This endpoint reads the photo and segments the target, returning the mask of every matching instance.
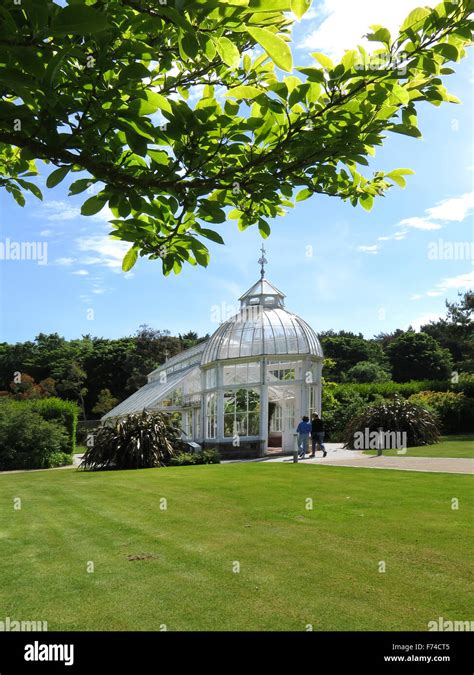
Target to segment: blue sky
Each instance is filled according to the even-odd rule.
[[[393,188],[385,199],[378,199],[370,213],[333,198],[319,196],[298,204],[295,209],[272,223],[272,234],[265,243],[268,258],[267,277],[287,295],[286,306],[309,322],[316,331],[332,328],[361,332],[367,336],[429,321],[445,314],[444,299],[455,300],[458,291],[474,287],[473,259],[449,260],[449,253],[434,258],[432,251],[457,242],[470,243],[473,239],[473,142],[472,56],[456,66],[456,74],[445,79],[449,90],[462,100],[462,105],[445,104],[439,108],[426,104],[419,108],[419,124],[424,136],[420,141],[389,133],[385,145],[371,162],[370,170],[409,167],[416,171],[405,189]],[[44,203],[29,196],[26,208],[19,208],[7,193],[0,194],[0,240],[47,243],[47,265],[33,260],[3,260],[1,276],[3,307],[1,317],[1,339],[11,342],[32,339],[40,332],[57,332],[70,339],[87,333],[111,338],[132,334],[143,323],[175,333],[195,330],[201,334],[213,331],[237,306],[237,297],[259,278],[257,261],[262,240],[256,229],[238,232],[234,220],[217,227],[226,240],[226,247],[210,244],[211,260],[208,269],[186,267],[179,276],[162,277],[161,264],[140,259],[132,273],[124,275],[119,267],[126,245],[107,238],[106,212],[89,219],[78,215],[84,196],[67,198],[67,181],[51,190],[44,189]],[[308,17],[294,28],[294,54],[297,65],[311,61],[310,52],[317,50],[336,56],[359,43],[369,24],[378,23],[394,28],[417,3],[410,0],[391,3],[326,0],[310,10]],[[42,167],[42,183],[52,167]]]

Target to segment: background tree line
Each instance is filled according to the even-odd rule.
[[[135,335],[118,339],[99,338],[88,335],[69,341],[55,333],[49,335],[41,333],[32,341],[14,344],[0,343],[0,395],[23,399],[46,398],[52,395],[79,403],[84,418],[97,418],[146,383],[146,375],[167,359],[205,340],[208,336],[199,337],[196,332],[190,331],[182,335],[172,336],[168,330],[157,330],[143,324]],[[407,382],[411,380],[448,380],[453,372],[474,373],[474,333],[472,321],[474,294],[469,290],[454,303],[446,302],[446,317],[421,327],[421,331],[398,329],[391,333],[381,333],[372,339],[365,339],[363,335],[345,331],[324,331],[319,334],[326,359],[324,373],[326,382]]]
[[[48,334],[41,333],[32,341],[13,344],[0,343],[0,395],[22,399],[41,398],[54,396],[75,401],[79,404],[84,418],[99,417],[147,382],[146,375],[167,359],[209,337],[199,337],[197,333],[190,331],[183,335],[173,336],[166,330],[157,330],[143,324],[134,336],[115,339],[108,339],[85,335],[78,339],[68,341],[56,333]]]

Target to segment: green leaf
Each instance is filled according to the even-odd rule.
[[[431,10],[425,7],[420,7],[411,11],[408,15],[403,23],[400,28],[400,32],[404,32],[406,30],[410,28],[414,29],[414,27],[418,24],[430,14]]]
[[[136,263],[138,256],[138,249],[136,246],[132,246],[125,255],[122,262],[122,271],[126,272],[130,271]]]
[[[108,26],[106,15],[91,7],[80,5],[70,5],[60,10],[58,14],[52,22],[51,29],[44,29],[49,33],[55,36],[74,34],[82,34],[97,33],[105,30]]]
[[[290,48],[286,42],[268,29],[255,27],[247,27],[246,30],[254,39],[265,50],[276,66],[287,72],[291,72],[293,67],[292,55]]]
[[[415,171],[411,169],[407,168],[399,168],[392,170],[388,175],[392,176],[393,174],[400,175],[414,175]]]
[[[318,52],[314,52],[310,55],[314,58],[319,62],[322,67],[328,70],[332,70],[334,67],[334,65],[331,59],[326,55],[322,53]]]
[[[205,228],[201,228],[199,232],[199,234],[216,243],[221,244],[225,244],[224,240],[219,233],[218,233],[213,230],[212,230]]]
[[[58,168],[51,173],[48,177],[46,181],[46,185],[48,188],[52,188],[59,184],[63,180],[70,170],[71,166],[64,166]]]
[[[43,196],[39,187],[35,184],[29,181],[28,181],[21,179],[17,179],[17,181],[24,189],[28,190],[38,198],[38,199],[43,200]]]
[[[374,200],[373,196],[367,193],[362,195],[361,195],[359,199],[360,203],[365,210],[370,211],[372,208]]]
[[[450,61],[457,61],[459,58],[459,52],[456,46],[446,43],[442,43],[434,46],[433,51],[442,56],[446,59]]]
[[[169,161],[169,157],[166,152],[157,150],[148,150],[148,156],[155,162],[161,165],[168,165]]]
[[[231,41],[231,40],[225,37],[222,37],[215,40],[214,43],[216,47],[218,53],[221,58],[228,66],[236,68],[240,62],[240,55],[239,51],[235,45]]]
[[[420,138],[422,135],[418,128],[416,126],[412,126],[404,124],[396,124],[389,127],[388,130],[397,133],[410,136],[416,138]]]
[[[125,132],[126,139],[129,146],[132,151],[137,154],[143,157],[147,154],[147,140],[143,137],[130,129]]]
[[[306,199],[310,198],[313,194],[313,192],[307,188],[303,188],[296,196],[296,200],[297,202],[306,200]]]
[[[401,86],[397,84],[394,84],[391,90],[392,95],[401,103],[405,105],[409,103],[410,99],[409,92]]]
[[[271,231],[270,227],[266,221],[261,218],[259,218],[258,225],[259,232],[263,239],[267,239],[271,232]]]
[[[100,199],[98,196],[94,196],[85,201],[81,208],[81,214],[85,216],[89,216],[94,215],[100,211],[105,205],[106,199],[102,197]]]
[[[226,92],[225,97],[232,97],[238,99],[247,99],[251,100],[264,93],[266,93],[261,89],[251,85],[242,85],[233,88]]]
[[[397,185],[402,188],[406,187],[406,180],[400,175],[393,175],[391,173],[387,174]]]
[[[210,258],[208,248],[202,243],[195,239],[191,239],[190,246],[194,256],[197,262],[200,266],[207,267]]]
[[[309,8],[311,5],[311,0],[291,0],[291,9],[296,16],[300,20]]]
[[[140,103],[139,112],[142,115],[147,115],[155,113],[157,110],[161,110],[165,112],[171,113],[172,109],[170,104],[168,100],[162,95],[157,92],[148,90],[145,92],[146,96],[146,100],[140,99]]]
[[[84,191],[95,182],[88,178],[84,178],[86,179],[81,179],[77,180],[70,185],[69,190],[69,196],[78,194]]]
[[[381,42],[389,46],[391,41],[391,36],[390,31],[386,28],[382,26],[376,25],[371,27],[374,32],[367,35],[367,40],[372,41]]]
[[[186,61],[189,59],[194,60],[197,55],[199,51],[199,44],[194,34],[188,31],[186,31],[179,39],[179,48],[181,57]]]

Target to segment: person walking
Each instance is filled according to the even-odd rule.
[[[315,456],[316,446],[319,446],[319,448],[323,453],[323,457],[326,457],[327,453],[324,446],[324,423],[317,413],[314,413],[312,416],[311,428],[312,448],[312,453],[309,457],[314,458]]]
[[[304,458],[308,450],[309,441],[309,437],[311,432],[311,424],[307,416],[303,416],[301,421],[298,426],[296,431],[298,435],[297,440],[299,450],[298,455],[299,458]]]

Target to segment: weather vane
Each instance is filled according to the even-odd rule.
[[[265,274],[265,267],[264,267],[268,262],[268,261],[265,256],[265,251],[264,246],[262,243],[261,251],[262,255],[261,256],[257,262],[260,264],[261,268],[261,279],[263,279]]]

